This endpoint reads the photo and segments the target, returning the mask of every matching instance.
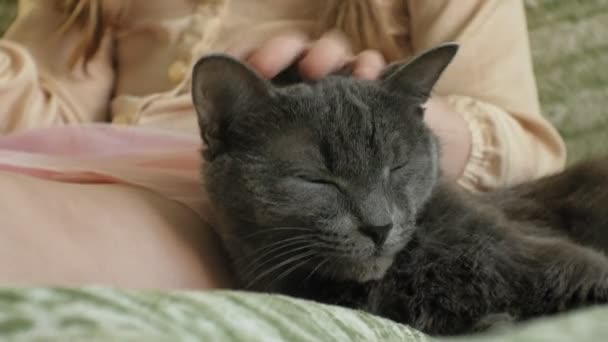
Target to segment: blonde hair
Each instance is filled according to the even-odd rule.
[[[55,0],[55,7],[65,15],[65,19],[59,28],[56,34],[63,35],[73,28],[77,27],[82,33],[79,41],[71,55],[69,63],[74,66],[82,57],[86,61],[90,60],[98,51],[103,38],[104,32],[108,26],[110,16],[104,10],[101,0]]]
[[[367,49],[374,49],[380,51],[389,62],[402,57],[402,53],[398,46],[389,34],[382,14],[375,0],[328,0],[318,25],[318,35],[336,29],[345,33],[352,43],[355,52]],[[83,57],[85,62],[93,57],[98,51],[105,31],[116,16],[105,10],[102,5],[102,0],[54,0],[57,8],[65,14],[65,19],[58,32],[60,34],[64,34],[72,28],[77,27],[83,32],[78,44],[72,54],[70,62],[73,65]]]

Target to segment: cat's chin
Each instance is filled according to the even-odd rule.
[[[364,260],[360,259],[343,259],[335,265],[331,273],[334,277],[343,280],[347,280],[359,282],[361,283],[376,280],[383,278],[387,271],[393,263],[394,259],[392,256],[374,256],[376,257],[371,257]]]

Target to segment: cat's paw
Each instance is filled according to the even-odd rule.
[[[575,297],[578,302],[579,306],[584,306],[604,304],[608,304],[608,284],[601,284],[598,286],[593,286],[588,289],[584,291],[579,292]]]
[[[489,330],[504,329],[510,327],[516,321],[515,317],[510,314],[505,312],[506,313],[496,313],[487,315],[481,318],[474,326],[474,330],[479,332]]]

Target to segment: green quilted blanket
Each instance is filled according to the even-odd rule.
[[[134,292],[105,289],[59,289],[35,288],[31,289],[0,289],[0,341],[218,341],[421,341],[425,339],[421,334],[385,320],[354,311],[296,300],[285,297],[227,291],[191,292],[160,292],[142,291]]]
[[[183,292],[130,291],[94,288],[78,289],[22,288],[18,289],[0,289],[0,341],[236,341],[288,341],[299,342],[344,341],[457,342],[461,341],[482,342],[518,342],[537,341],[558,342],[563,341],[592,342],[606,340],[608,336],[608,308],[593,308],[549,319],[539,320],[503,332],[452,339],[438,340],[430,338],[405,326],[360,312],[281,296],[229,291]]]
[[[431,339],[402,325],[355,311],[284,297],[232,291],[188,292],[129,291],[93,288],[73,289],[38,288],[0,289],[0,341],[328,341],[431,341]],[[608,152],[608,42],[608,0],[526,0],[533,56],[544,113],[558,129],[566,141],[570,162]],[[591,342],[608,340],[608,307],[598,307],[541,320],[484,335],[444,341],[492,342],[563,341]],[[4,30],[14,14],[16,0],[0,0],[0,33]]]
[[[533,58],[543,112],[556,127],[564,138],[568,149],[569,163],[591,156],[608,154],[608,66],[608,0],[527,0],[526,2]]]

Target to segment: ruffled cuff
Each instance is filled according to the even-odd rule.
[[[448,96],[448,103],[452,110],[462,115],[467,123],[472,137],[469,159],[462,175],[458,180],[458,184],[467,190],[476,192],[483,191],[487,191],[503,185],[505,172],[504,154],[501,150],[498,128],[499,122],[493,118],[497,115],[507,115],[504,111],[492,105],[479,102],[471,98],[463,96]]]

